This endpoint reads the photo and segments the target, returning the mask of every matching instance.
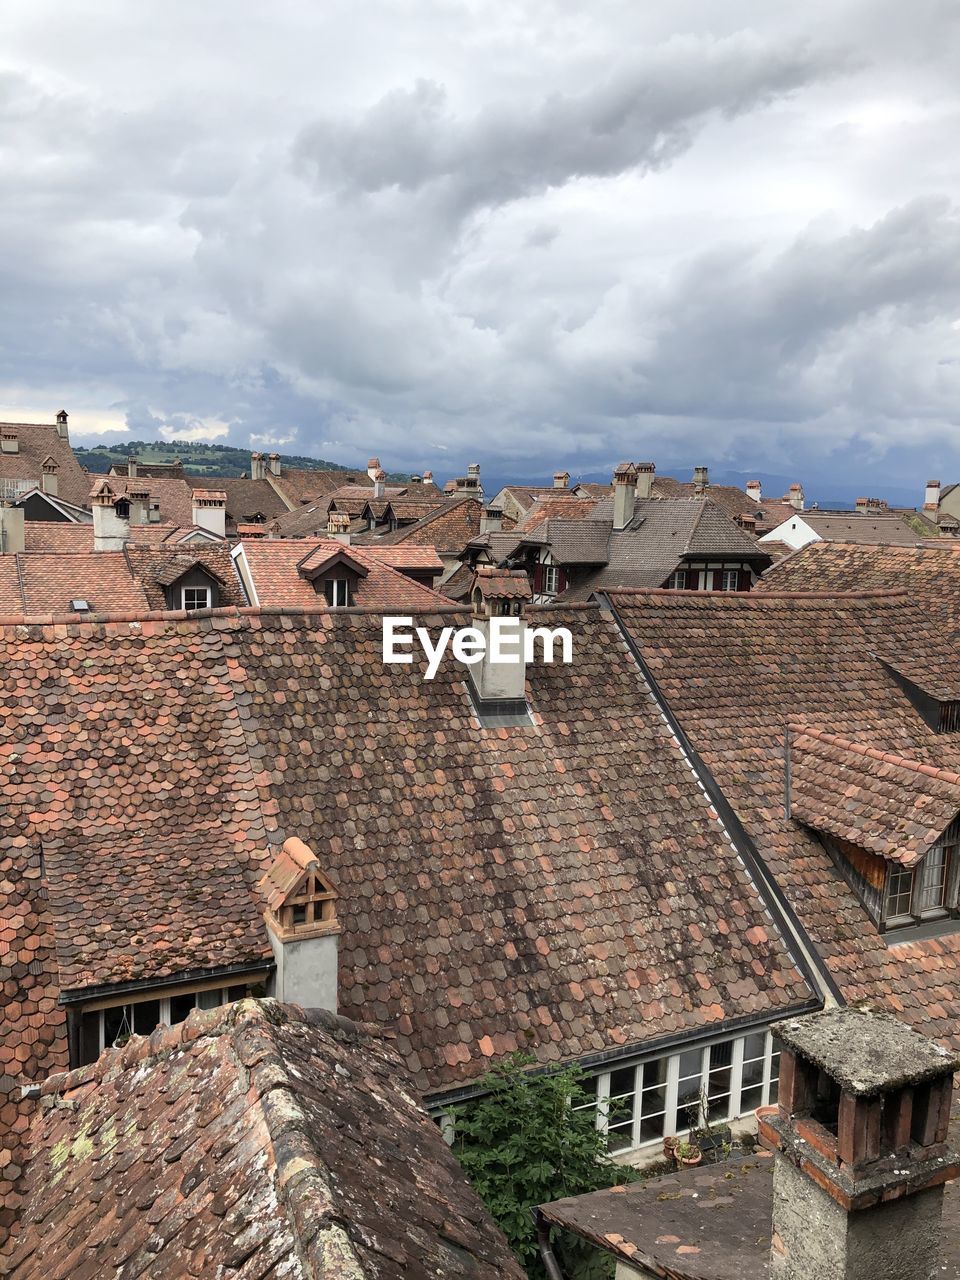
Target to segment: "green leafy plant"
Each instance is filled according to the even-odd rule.
[[[596,1128],[591,1096],[582,1087],[582,1074],[576,1067],[549,1074],[533,1074],[529,1069],[534,1060],[528,1055],[514,1054],[491,1070],[480,1083],[486,1092],[480,1097],[453,1110],[454,1149],[467,1176],[504,1233],[532,1280],[546,1276],[538,1253],[532,1209],[539,1204],[633,1180],[636,1172],[609,1159],[604,1135]],[[606,1260],[594,1250],[569,1241],[563,1251],[565,1273],[580,1280],[611,1274]]]

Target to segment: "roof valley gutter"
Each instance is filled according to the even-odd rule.
[[[602,591],[596,597],[601,607],[610,612],[631,655],[634,659],[660,710],[710,800],[753,880],[765,905],[778,925],[803,976],[826,1006],[846,1004],[845,999],[800,921],[710,770],[699,756],[669,705],[643,656],[611,599]]]

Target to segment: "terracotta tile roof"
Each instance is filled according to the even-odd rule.
[[[184,527],[193,526],[193,489],[184,478],[133,478],[111,476],[94,478],[97,486],[106,481],[115,494],[148,492],[152,503],[159,503],[160,519],[162,523]],[[89,491],[84,500],[86,505],[90,506]]]
[[[72,599],[85,599],[94,613],[146,611],[149,607],[143,586],[134,577],[124,552],[27,552],[9,558],[15,560],[19,577],[19,598],[0,598],[0,608],[5,616],[37,616],[69,613]]]
[[[415,1100],[400,1062],[383,1038],[331,1015],[265,1001],[193,1013],[185,1024],[110,1052],[94,1066],[44,1083],[46,1106],[34,1127],[23,1238],[12,1261],[12,1280],[94,1280],[109,1273],[163,1280],[188,1276],[211,1280],[229,1274],[297,1280],[397,1280],[401,1277],[442,1276],[455,1280],[522,1280],[522,1271],[433,1123]]]
[[[484,599],[530,599],[532,595],[529,579],[525,571],[502,569],[485,565],[477,569],[475,577],[475,585]]]
[[[475,574],[474,568],[468,564],[463,564],[454,571],[438,588],[441,593],[453,600],[461,601],[469,598]]]
[[[222,542],[214,543],[191,543],[178,545],[166,543],[158,546],[127,545],[126,556],[131,570],[142,587],[150,610],[165,610],[168,606],[164,588],[176,582],[193,568],[198,567],[212,575],[217,581],[219,607],[243,606],[246,602],[228,546]]]
[[[261,607],[285,607],[325,608],[324,598],[299,571],[300,564],[309,556],[319,560],[343,552],[363,565],[368,572],[356,582],[353,604],[359,608],[395,612],[431,612],[448,607],[450,602],[436,592],[384,563],[371,548],[354,543],[347,545],[331,539],[322,541],[313,548],[304,540],[278,539],[253,540],[242,545]]]
[[[136,477],[169,478],[188,478],[180,459],[167,463],[145,463],[136,457],[135,461]],[[129,474],[129,463],[113,463],[108,474],[126,478]],[[202,481],[202,477],[194,477],[198,480]]]
[[[359,544],[361,549],[374,556],[383,563],[400,571],[413,570],[424,572],[432,572],[438,575],[443,571],[443,563],[434,548],[430,546],[411,545],[405,542],[395,545],[385,546],[377,542]]]
[[[328,522],[328,503],[322,498],[319,502],[300,507],[278,517],[279,529],[283,537],[287,538],[319,536],[327,532]]]
[[[368,485],[372,492],[372,483],[364,472],[337,471],[320,469],[301,469],[282,467],[280,476],[269,475],[269,482],[289,503],[290,509],[295,510],[304,503],[329,494],[345,483]]]
[[[825,732],[791,725],[788,729],[790,772],[790,809],[792,817],[814,828],[907,867],[913,865],[933,847],[960,812],[960,774],[921,763]]]
[[[812,590],[834,592],[886,589],[906,590],[923,604],[933,625],[954,625],[960,621],[960,542],[945,540],[929,546],[899,547],[820,542],[810,544],[792,553],[766,571],[757,590],[794,591]]]
[[[734,518],[740,515],[756,515],[761,504],[757,504],[743,489],[735,486],[709,484],[704,492],[704,496],[724,511],[729,517]],[[696,487],[693,482],[682,482],[668,476],[655,476],[652,487],[652,496],[671,499],[685,498],[691,499],[697,496]]]
[[[60,438],[56,425],[17,423],[1,423],[0,431],[17,433],[18,453],[0,453],[0,480],[31,481],[38,488],[42,487],[42,462],[50,456],[58,466],[58,497],[77,506],[88,506],[88,496],[91,485],[91,478],[80,465],[67,439]]]
[[[795,549],[788,544],[777,540],[764,540],[761,545],[763,550],[772,557],[774,564],[778,563],[787,556],[791,554]]]
[[[274,517],[282,518],[288,511],[287,505],[268,480],[255,480],[247,478],[218,478],[219,487],[226,493],[226,523],[228,532],[233,532],[238,524],[251,522],[259,514],[268,525]],[[161,504],[161,514],[165,513]]]
[[[576,497],[568,489],[559,493],[553,489],[537,496],[535,500],[515,526],[518,532],[530,533],[546,521],[555,519],[566,521],[586,520],[596,505],[594,496]]]
[[[908,585],[907,592],[713,594],[671,591],[615,594],[612,600],[669,705],[791,903],[848,1001],[873,998],[926,1034],[960,1044],[960,933],[907,943],[881,937],[862,904],[814,833],[784,814],[784,732],[788,720],[918,764],[960,773],[960,741],[957,734],[936,734],[927,725],[876,654],[907,653],[915,664],[924,654],[956,653],[956,643],[944,628],[931,627],[926,606],[918,606]]]
[[[413,523],[435,512],[446,508],[448,501],[438,492],[435,499],[399,498],[390,498],[389,507],[397,519],[406,523]]]
[[[479,533],[482,505],[474,496],[467,494],[447,499],[430,514],[413,524],[376,539],[377,545],[395,545],[399,544],[433,546],[439,554],[457,555],[464,549],[469,541]]]

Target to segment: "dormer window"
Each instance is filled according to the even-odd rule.
[[[183,586],[182,591],[182,608],[187,611],[193,611],[211,608],[211,592],[208,586]]]
[[[325,596],[328,604],[332,607],[347,607],[350,603],[350,581],[346,578],[328,578],[324,584]]]
[[[947,660],[937,670],[937,664],[928,660],[919,665],[899,656],[896,661],[878,655],[880,662],[904,693],[928,727],[936,733],[954,733],[960,731],[960,694],[952,667]]]
[[[125,520],[129,520],[130,514],[130,502],[125,498],[120,498],[114,502],[114,509],[118,518]]]
[[[960,850],[960,817],[950,825],[939,843],[933,847],[915,867],[892,865],[887,870],[884,912],[884,923],[889,929],[943,918],[956,913],[958,904],[958,854]]]

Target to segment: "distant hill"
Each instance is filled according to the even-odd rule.
[[[107,473],[114,464],[125,464],[131,455],[143,463],[172,463],[179,459],[187,473],[200,476],[206,475],[236,478],[250,474],[250,451],[229,446],[185,441],[151,442],[133,440],[114,445],[101,445],[91,448],[73,447],[78,461],[92,473]],[[281,467],[296,469],[341,471],[348,472],[365,471],[367,466],[349,467],[342,464],[304,456],[281,454]],[[403,475],[390,475],[388,479],[409,479]]]

